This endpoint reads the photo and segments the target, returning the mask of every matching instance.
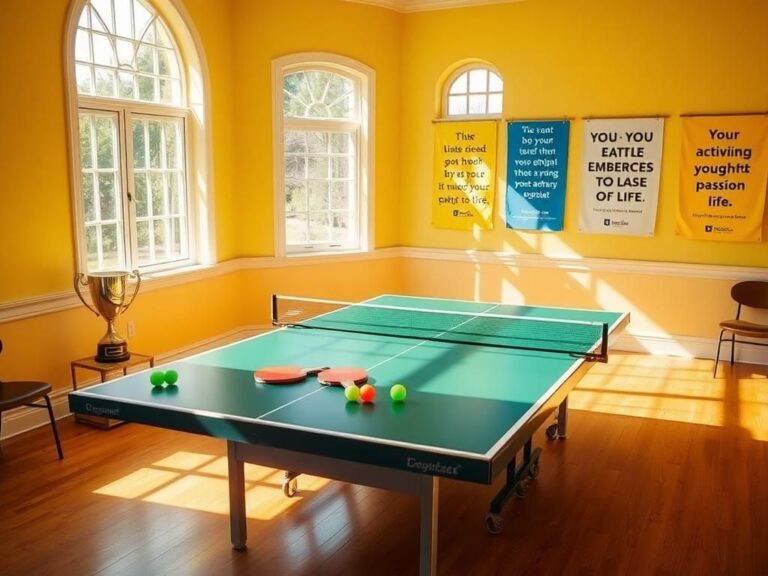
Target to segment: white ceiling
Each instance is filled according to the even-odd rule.
[[[346,1],[380,6],[400,12],[413,12],[465,7],[480,5],[520,2],[526,0],[344,0]]]

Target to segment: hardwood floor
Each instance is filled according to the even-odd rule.
[[[483,525],[486,508],[503,480],[490,487],[442,480],[440,488],[438,573],[448,575],[768,575],[768,367],[743,365],[722,369],[717,379],[711,378],[711,361],[614,354],[609,365],[596,365],[571,396],[568,440],[548,443],[539,433],[536,444],[544,446],[540,475],[526,499],[513,501],[504,510],[505,530],[500,536],[489,536]],[[410,575],[418,573],[418,502],[411,496],[301,476],[299,495],[291,500],[282,496],[279,471],[247,465],[249,550],[234,552],[229,544],[225,446],[221,440],[127,424],[106,432],[78,424],[67,418],[60,426],[66,459],[58,461],[48,427],[4,441],[0,458],[0,575],[211,575],[215,574]]]

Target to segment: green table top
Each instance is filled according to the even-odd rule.
[[[498,458],[529,419],[563,386],[571,386],[585,359],[568,354],[492,347],[477,343],[465,344],[290,327],[283,328],[156,368],[180,373],[176,388],[153,389],[147,370],[69,394],[71,410],[86,413],[306,452],[488,483],[501,469]],[[346,403],[342,389],[320,386],[314,376],[293,385],[269,385],[255,382],[253,372],[260,367],[287,364],[304,366],[355,366],[365,368],[378,392],[373,404]],[[382,305],[562,319],[608,323],[610,332],[618,331],[629,320],[626,314],[599,311],[500,305],[464,301],[384,296],[372,301]],[[405,384],[408,392],[405,403],[393,403],[388,390],[395,383]]]

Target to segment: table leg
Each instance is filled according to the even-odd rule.
[[[438,477],[424,476],[420,481],[420,576],[432,576],[436,575],[437,555],[438,502],[439,489]]]
[[[567,429],[567,416],[568,410],[567,406],[568,402],[568,397],[566,397],[559,406],[558,410],[557,423],[558,431],[557,429],[557,434],[559,438],[565,438]]]
[[[228,456],[229,488],[230,510],[231,542],[234,549],[242,549],[246,548],[247,532],[245,505],[244,462],[237,457],[236,452],[236,442],[227,440]]]

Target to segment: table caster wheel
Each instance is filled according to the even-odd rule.
[[[295,496],[298,490],[298,482],[296,478],[292,478],[288,479],[285,479],[282,484],[282,490],[284,495],[289,498]]]
[[[552,424],[546,428],[546,436],[548,440],[555,440],[558,436],[558,425],[559,424],[556,423]]]
[[[514,490],[514,495],[519,499],[523,499],[528,496],[529,488],[529,483],[528,479],[519,481]]]
[[[503,518],[497,513],[490,512],[486,514],[485,520],[486,528],[490,534],[500,534],[503,529]]]

